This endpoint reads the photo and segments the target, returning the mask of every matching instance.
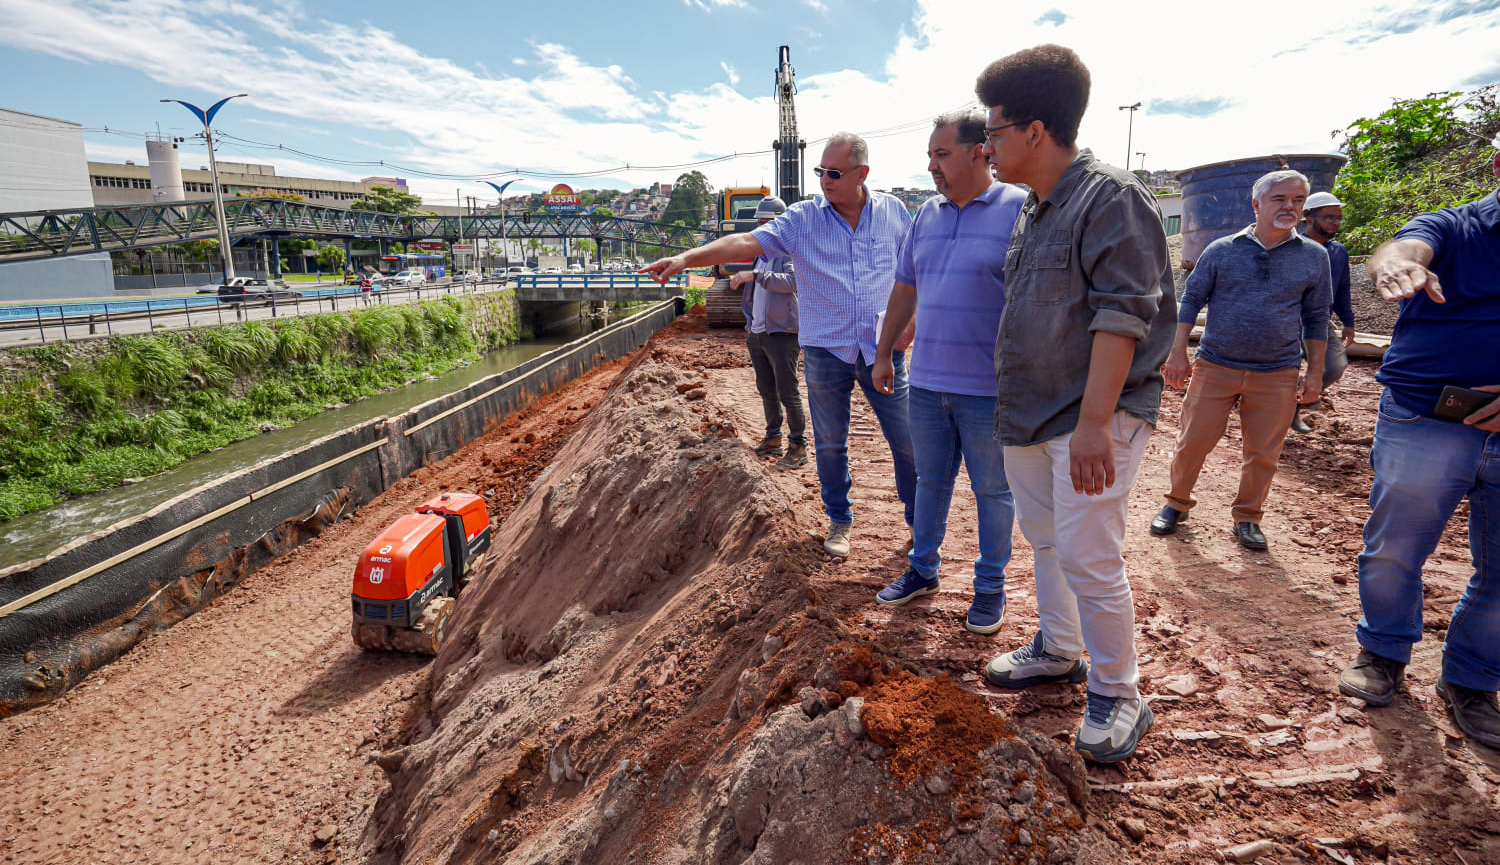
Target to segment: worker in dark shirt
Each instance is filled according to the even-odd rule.
[[[1332,281],[1332,311],[1342,324],[1342,332],[1336,331],[1330,319],[1323,371],[1323,388],[1326,393],[1328,387],[1341,378],[1348,364],[1346,348],[1354,342],[1356,330],[1352,303],[1348,249],[1334,238],[1341,227],[1343,216],[1343,203],[1330,192],[1316,192],[1309,196],[1304,207],[1305,225],[1303,235],[1322,244],[1329,255]],[[1312,428],[1300,417],[1300,403],[1291,423],[1291,430],[1304,434]]]
[[[1375,706],[1389,705],[1402,681],[1413,643],[1423,638],[1423,569],[1460,501],[1469,499],[1468,535],[1474,571],[1447,624],[1436,691],[1447,702],[1460,729],[1473,740],[1500,750],[1500,712],[1495,695],[1500,683],[1500,398],[1473,409],[1500,387],[1500,189],[1467,204],[1418,215],[1370,257],[1366,267],[1381,297],[1402,304],[1377,380],[1384,384],[1370,457],[1374,475],[1357,574],[1362,612],[1356,631],[1360,652],[1338,681],[1340,691]],[[1499,151],[1492,156],[1493,171],[1500,177]],[[1466,402],[1464,392],[1444,391],[1450,386],[1475,392]]]

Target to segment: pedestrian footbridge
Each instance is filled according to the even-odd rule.
[[[390,242],[492,238],[553,240],[565,238],[620,241],[676,249],[689,249],[712,238],[703,230],[621,217],[586,214],[437,216],[392,214],[338,208],[272,198],[230,198],[223,204],[231,245],[245,239],[261,237],[297,237]],[[184,201],[149,204],[5,213],[0,213],[0,263],[146,248],[218,237],[214,201]]]

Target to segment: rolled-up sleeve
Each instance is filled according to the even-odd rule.
[[[789,210],[775,219],[753,229],[752,235],[759,243],[765,256],[769,258],[792,256],[799,230],[796,212]]]
[[[1143,190],[1132,186],[1111,197],[1098,208],[1083,231],[1080,246],[1081,266],[1089,281],[1088,303],[1094,314],[1088,328],[1089,332],[1106,331],[1139,340],[1145,337],[1162,300],[1160,281],[1169,261],[1159,210]]]

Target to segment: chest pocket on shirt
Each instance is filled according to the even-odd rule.
[[[1058,304],[1068,299],[1075,294],[1069,269],[1073,255],[1072,231],[1066,228],[1046,232],[1043,237],[1035,238],[1024,248],[1013,247],[1007,252],[1006,274],[1017,268],[1029,274],[1023,281],[1025,287],[1021,293],[1008,293],[1012,299],[1037,304]]]

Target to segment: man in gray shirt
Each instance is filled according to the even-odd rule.
[[[1077,130],[1088,101],[1091,76],[1073,51],[1058,45],[1042,45],[999,59],[980,74],[976,92],[988,111],[985,152],[999,181],[1023,183],[1032,189],[1013,230],[1004,268],[1006,295],[996,346],[996,427],[1021,529],[1033,549],[1040,630],[1029,644],[989,661],[985,678],[1000,687],[1023,688],[1046,682],[1087,682],[1087,709],[1076,739],[1077,750],[1096,762],[1128,759],[1153,723],[1152,711],[1139,694],[1133,599],[1122,556],[1127,503],[1159,408],[1161,373],[1175,318],[1173,277],[1160,212],[1150,191],[1130,172],[1102,163],[1076,145]],[[1086,647],[1093,669],[1081,658]]]
[[[1264,550],[1268,546],[1260,525],[1265,501],[1296,406],[1316,401],[1321,391],[1332,290],[1329,257],[1322,245],[1295,232],[1310,188],[1307,178],[1295,170],[1278,170],[1260,177],[1251,189],[1255,222],[1236,234],[1213,241],[1204,251],[1187,281],[1178,311],[1177,333],[1163,372],[1169,385],[1186,387],[1166,504],[1149,525],[1152,534],[1171,534],[1196,502],[1191,495],[1205,459],[1224,434],[1230,412],[1238,404],[1243,452],[1239,490],[1232,507],[1233,535],[1247,549]],[[1188,366],[1187,343],[1199,310],[1208,305],[1208,318],[1193,367]],[[1307,375],[1298,378],[1306,342]]]

